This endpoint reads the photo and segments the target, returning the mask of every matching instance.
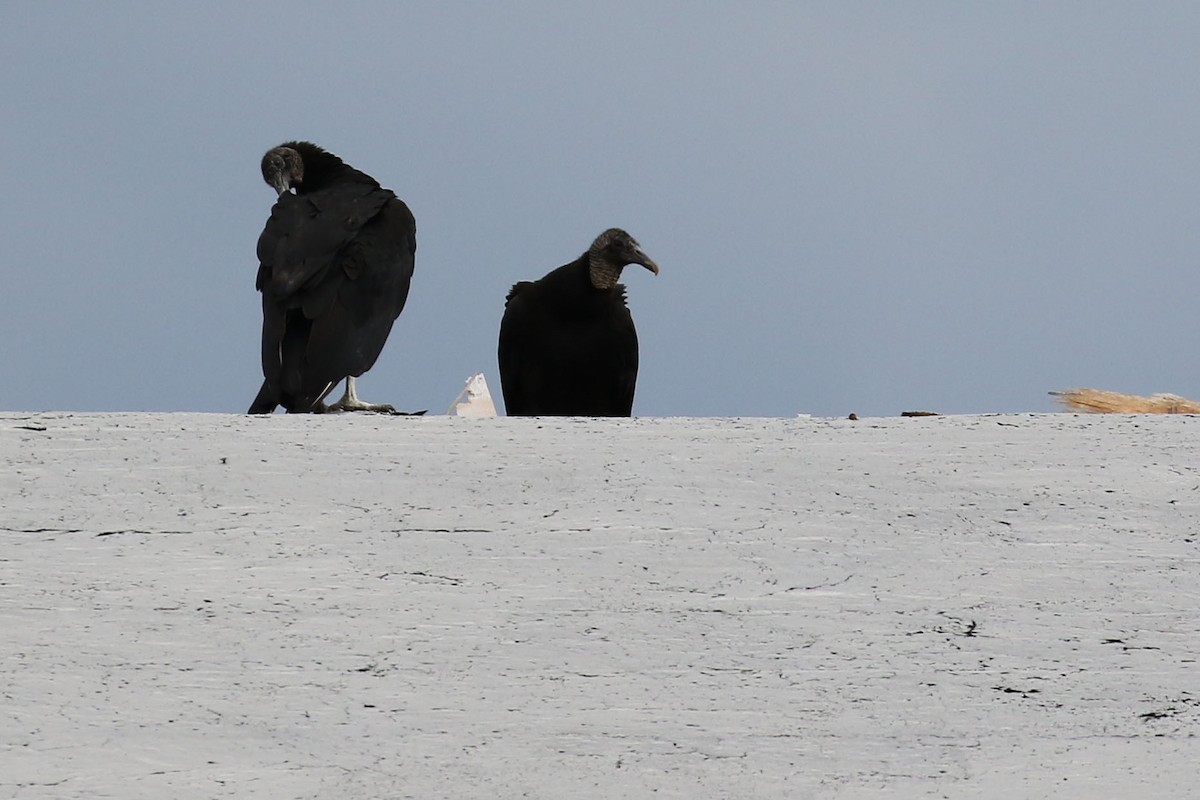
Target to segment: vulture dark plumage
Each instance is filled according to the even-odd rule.
[[[603,232],[578,259],[554,270],[539,280],[518,282],[508,293],[499,335],[498,362],[506,413],[511,416],[631,416],[638,366],[638,343],[634,322],[625,301],[625,287],[618,282],[625,265],[638,264],[658,275],[659,267],[627,232],[614,228]]]
[[[390,406],[363,403],[356,396],[354,379],[373,367],[408,296],[414,265],[416,234],[415,219],[405,203],[371,177],[310,142],[289,142],[267,151],[261,165],[264,180],[279,193],[256,248],[260,263],[256,283],[263,303],[262,360],[264,382],[248,413],[265,414],[282,405],[288,412],[317,412],[350,410],[393,411]],[[326,407],[324,397],[345,378],[346,392],[338,402]]]

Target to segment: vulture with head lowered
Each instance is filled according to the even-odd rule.
[[[618,282],[625,265],[638,264],[658,275],[659,267],[627,232],[614,228],[603,232],[577,260],[555,269],[537,281],[516,283],[508,294],[499,334],[498,362],[506,413],[511,416],[631,416],[638,366],[638,343],[634,323],[625,300],[625,287]]]
[[[256,248],[260,264],[256,282],[263,304],[262,352],[263,384],[248,413],[265,415],[280,406],[290,412],[318,412],[351,410],[392,411],[391,406],[364,403],[357,398],[354,380],[373,366],[406,302],[413,273],[416,244],[416,223],[407,205],[377,181],[310,142],[289,142],[267,151],[261,165],[264,180],[279,193]],[[324,405],[325,396],[344,378],[345,394],[336,404]]]

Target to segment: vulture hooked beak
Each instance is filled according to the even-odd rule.
[[[628,262],[638,264],[657,275],[659,274],[659,268],[655,261],[648,256],[641,248],[635,246],[633,253],[635,257]]]

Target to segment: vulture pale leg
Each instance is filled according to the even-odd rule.
[[[364,411],[380,413],[396,414],[395,408],[388,404],[372,404],[359,400],[355,390],[355,377],[349,376],[345,380],[346,386],[345,391],[341,399],[325,408],[325,412],[334,413],[346,411]]]

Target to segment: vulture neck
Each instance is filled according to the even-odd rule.
[[[611,290],[616,286],[620,278],[623,267],[601,257],[594,253],[589,253],[588,260],[589,278],[593,287],[599,290]]]

